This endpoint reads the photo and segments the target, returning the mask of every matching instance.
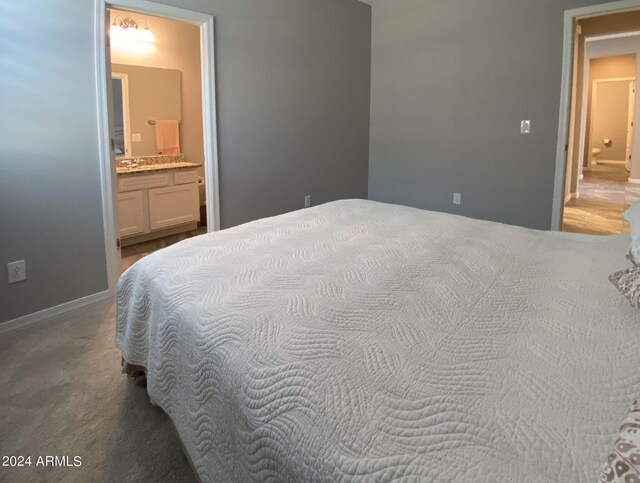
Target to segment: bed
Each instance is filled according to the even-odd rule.
[[[629,265],[624,257],[629,236],[599,237],[540,231],[364,200],[345,200],[262,220],[185,241],[145,257],[123,274],[118,286],[116,343],[127,363],[146,368],[148,394],[171,418],[201,481],[406,481],[553,482],[596,481],[630,403],[640,394],[640,312],[632,308],[609,281],[608,275]]]

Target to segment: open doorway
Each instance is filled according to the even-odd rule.
[[[623,12],[577,19],[574,32],[574,53],[572,69],[572,94],[569,115],[569,129],[566,146],[566,168],[561,225],[562,231],[600,235],[620,234],[629,231],[622,215],[628,206],[640,197],[640,186],[633,183],[640,180],[640,153],[634,153],[635,137],[639,135],[633,128],[639,110],[635,100],[635,85],[640,67],[637,61],[640,50],[640,11],[627,11]]]
[[[219,214],[213,44],[213,17],[177,8],[136,0],[130,7],[125,0],[115,5],[100,0],[97,17],[98,89],[101,127],[103,134],[101,161],[103,172],[103,205],[105,209],[105,241],[109,265],[109,286],[114,290],[117,279],[123,271],[145,255],[183,239],[219,229]]]
[[[636,198],[636,188],[629,180],[632,168],[633,122],[635,115],[635,75],[637,70],[635,54],[591,58],[590,55],[597,54],[599,39],[588,40],[585,60],[588,64],[583,101],[579,150],[572,163],[572,172],[568,172],[567,189],[571,197],[565,204],[562,230],[580,233],[605,235],[622,233],[629,230],[621,215]]]
[[[624,181],[628,180],[631,169],[631,160],[634,130],[633,122],[635,111],[635,80],[636,60],[635,55],[599,58],[591,60],[592,91],[590,97],[590,119],[588,124],[586,145],[590,151],[591,158],[587,169],[594,169],[601,165],[609,165],[613,168],[617,168],[624,173]],[[626,77],[617,77],[618,71],[614,70],[600,74],[595,74],[598,65],[614,67],[614,62],[623,58],[623,63],[629,66],[626,70],[632,76]]]
[[[111,45],[112,119],[116,158],[118,233],[121,243],[120,273],[146,255],[182,240],[207,232],[203,129],[201,76],[200,35],[199,27],[180,21],[108,8]]]

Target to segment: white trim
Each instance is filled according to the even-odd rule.
[[[113,295],[108,291],[105,291],[94,294],[53,307],[20,317],[6,322],[0,323],[0,334],[4,334],[29,327],[38,323],[47,321],[56,317],[77,309],[106,300]]]
[[[572,75],[572,60],[574,53],[574,32],[577,19],[591,17],[640,8],[640,0],[622,0],[596,5],[568,10],[564,14],[564,28],[561,87],[559,113],[558,138],[556,153],[556,165],[551,220],[551,230],[561,230],[565,181],[565,172],[567,163],[565,147],[568,143],[568,130],[569,124]]]
[[[580,198],[580,195],[578,191],[574,192],[576,193],[568,193],[565,197],[564,201],[565,205],[571,200]]]
[[[575,138],[578,127],[577,111],[578,103],[577,104],[578,69],[579,61],[578,56],[574,56],[572,70],[570,107],[570,120],[568,130],[568,138],[570,141],[567,146],[565,157],[567,161],[566,173],[573,173],[573,170],[578,168],[573,162],[576,153]],[[582,35],[582,27],[578,24],[576,27],[574,37],[574,45],[579,43]],[[571,192],[573,181],[570,176],[565,175],[565,192]],[[576,181],[575,190],[579,189],[579,182]]]
[[[574,155],[578,162],[576,173],[580,175],[577,184],[579,184],[579,180],[583,179],[583,173],[586,163],[587,169],[590,169],[591,165],[590,158],[588,161],[584,159],[585,155],[587,134],[587,108],[589,105],[589,91],[590,69],[590,64],[585,47],[583,63],[582,98],[580,101],[580,124],[578,150],[577,156]],[[577,56],[577,50],[573,53]],[[575,44],[573,49],[576,49]]]
[[[115,166],[112,162],[110,144],[109,119],[107,89],[107,82],[106,35],[105,29],[106,11],[104,0],[95,0],[95,47],[96,63],[95,67],[98,122],[98,138],[99,142],[98,149],[102,190],[101,194],[102,200],[103,222],[108,292],[115,294],[118,277],[119,261],[116,230],[116,214],[114,208],[115,199],[114,194],[116,184],[112,181],[116,180]]]
[[[640,31],[636,30],[636,31],[621,32],[619,33],[600,35],[594,35],[585,37],[585,42],[589,42],[607,40],[612,40],[622,38],[632,37],[636,36],[640,36]]]
[[[630,178],[628,179],[628,183],[635,184],[640,184],[640,179]]]
[[[564,29],[563,52],[560,102],[558,142],[556,152],[556,165],[554,185],[554,192],[552,205],[551,230],[560,230],[561,228],[563,210],[564,206],[563,201],[563,194],[565,186],[565,172],[567,163],[565,147],[568,145],[568,135],[570,116],[570,94],[572,79],[572,58],[574,47],[574,21],[577,14],[575,10],[570,11],[565,11],[564,18]]]
[[[640,1],[636,0],[621,0],[613,2],[572,9],[565,12],[571,15],[573,19],[579,19],[595,17],[607,14],[615,13],[619,13],[624,11],[637,9],[640,5]]]
[[[207,204],[206,208],[207,216],[207,227],[209,232],[221,230],[220,214],[218,141],[217,118],[216,83],[215,58],[215,25],[213,17],[209,17],[207,21],[202,24],[201,31],[201,63],[203,94],[203,122],[205,161],[205,187]],[[213,204],[207,200],[214,200]],[[210,226],[213,220],[213,227]],[[211,89],[206,89],[207,85]]]
[[[637,79],[634,77],[621,77],[619,78],[611,78],[597,79],[593,81],[594,85],[595,83],[614,82],[627,82],[634,81]]]
[[[610,160],[598,159],[597,162],[597,164],[605,164],[603,163],[612,164],[619,164],[624,165],[626,164],[625,160]]]
[[[581,134],[581,150],[579,154],[580,158],[580,166],[588,165],[590,168],[594,166],[593,141],[593,135],[596,115],[598,80],[594,80],[591,85],[591,99],[588,98],[589,88],[582,91],[586,94],[582,97],[585,101],[582,106],[584,131]],[[588,85],[591,75],[589,66],[588,78],[586,77],[585,85]],[[586,112],[590,101],[589,117],[587,117]],[[586,129],[587,119],[589,119],[589,130]],[[590,65],[590,60],[585,56],[585,65],[588,61]],[[582,159],[583,155],[588,159]]]
[[[109,291],[114,293],[117,282],[116,240],[117,236],[114,205],[115,199],[113,188],[116,179],[115,168],[111,162],[110,142],[109,135],[108,98],[106,76],[106,39],[107,34],[105,22],[106,9],[110,8],[152,15],[193,24],[201,28],[201,62],[203,97],[203,124],[205,164],[205,185],[207,200],[208,231],[220,230],[220,214],[216,103],[215,92],[215,61],[214,18],[210,15],[144,0],[95,0],[96,16],[95,38],[96,46],[96,64],[98,111],[100,135],[100,159],[102,178],[102,192],[105,233],[105,244],[109,276]]]

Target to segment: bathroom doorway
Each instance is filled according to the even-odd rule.
[[[631,161],[634,129],[633,124],[635,109],[635,77],[618,78],[614,77],[606,77],[593,79],[591,99],[590,127],[587,139],[587,145],[591,150],[591,158],[589,168],[602,164],[623,165],[628,174],[631,170]],[[595,71],[596,63],[606,64],[612,62],[612,57],[592,60],[592,72]],[[630,71],[635,72],[635,56],[629,56]]]
[[[211,16],[141,0],[122,0],[116,4],[99,0],[97,24],[98,91],[102,138],[101,161],[103,173],[103,201],[110,290],[114,290],[121,272],[147,254],[186,238],[219,229],[219,210],[213,44],[213,20]]]
[[[561,227],[562,231],[600,235],[626,233],[629,228],[622,215],[629,205],[640,198],[640,153],[634,153],[634,136],[638,136],[633,128],[638,112],[635,100],[635,84],[639,68],[637,59],[640,49],[640,10],[581,19],[577,21],[575,32],[569,131],[566,153],[567,159]]]

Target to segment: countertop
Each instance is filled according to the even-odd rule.
[[[166,171],[181,170],[192,169],[201,167],[200,164],[185,162],[174,162],[170,163],[162,163],[125,167],[117,167],[116,170],[117,175],[126,175],[146,173]]]

